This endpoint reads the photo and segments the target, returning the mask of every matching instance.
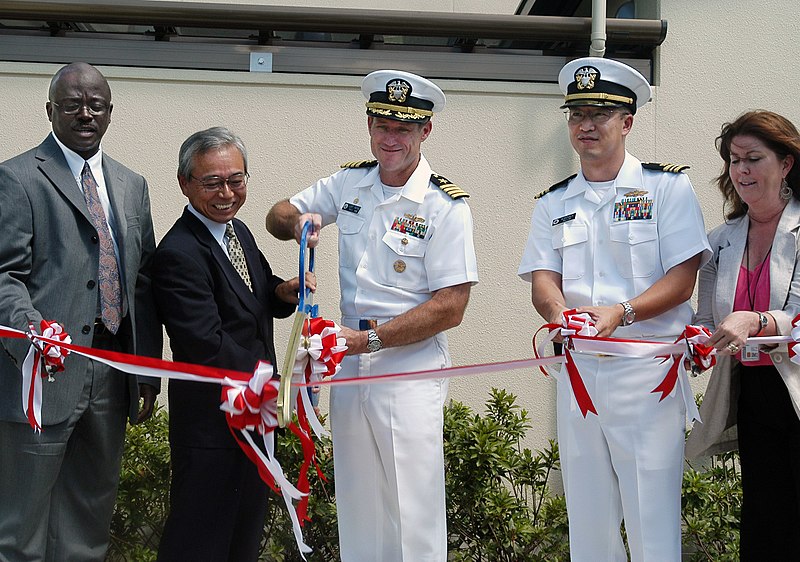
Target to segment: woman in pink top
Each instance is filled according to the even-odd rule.
[[[800,552],[800,366],[789,361],[786,344],[767,348],[746,344],[749,336],[789,335],[793,318],[800,312],[800,270],[796,267],[800,254],[798,236],[800,229],[800,135],[793,124],[780,115],[766,111],[752,111],[723,126],[716,144],[725,165],[716,182],[725,200],[726,222],[708,234],[714,257],[700,270],[697,321],[714,331],[710,342],[718,351],[718,362],[712,373],[701,409],[702,423],[695,424],[686,446],[687,457],[703,456],[740,448],[743,495],[741,526],[741,560],[795,560]]]

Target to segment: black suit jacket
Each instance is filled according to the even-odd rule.
[[[244,251],[253,288],[251,292],[205,225],[186,209],[158,246],[154,259],[153,287],[160,316],[169,336],[174,360],[247,372],[252,372],[259,360],[266,360],[275,365],[276,359],[273,341],[273,317],[288,317],[297,308],[276,298],[275,289],[283,280],[273,274],[269,264],[258,248],[249,229],[238,219],[233,220],[234,228]],[[199,447],[236,447],[219,407],[221,402],[221,386],[216,384],[172,380],[169,385],[170,440],[172,444]]]

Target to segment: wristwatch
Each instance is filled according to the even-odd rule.
[[[635,312],[631,304],[627,301],[622,301],[624,302],[618,303],[623,307],[624,311],[621,321],[621,326],[628,326],[635,322]]]
[[[367,330],[367,335],[368,341],[366,346],[369,353],[373,353],[379,351],[383,346],[382,340],[379,337],[374,329]]]
[[[767,316],[761,312],[757,311],[754,311],[758,314],[759,318],[759,328],[755,335],[756,336],[762,332],[767,326],[769,321]]]

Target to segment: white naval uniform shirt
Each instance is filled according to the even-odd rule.
[[[533,212],[529,236],[518,273],[525,280],[531,281],[531,271],[549,270],[562,274],[562,290],[568,307],[587,306],[609,306],[636,297],[662,278],[669,269],[702,252],[701,267],[711,255],[700,207],[688,177],[684,174],[644,169],[636,158],[626,152],[624,163],[604,199],[600,199],[581,172],[563,188],[552,191],[541,198]],[[648,338],[674,339],[691,321],[693,312],[688,300],[658,316],[616,329],[614,337],[635,339]]]
[[[341,293],[341,310],[344,317],[389,319],[429,300],[433,291],[467,282],[476,283],[478,279],[476,259],[473,243],[473,223],[469,207],[464,199],[454,200],[430,182],[431,170],[427,160],[422,155],[418,166],[401,191],[385,199],[379,176],[379,167],[363,168],[347,168],[319,181],[289,200],[302,213],[311,212],[321,214],[323,226],[336,222],[339,232],[339,270]]]

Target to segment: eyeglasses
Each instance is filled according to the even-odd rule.
[[[580,109],[569,109],[564,111],[565,116],[569,124],[573,125],[582,123],[586,118],[590,119],[592,123],[596,125],[603,124],[609,121],[616,111],[612,109],[599,109],[592,112],[588,112]]]
[[[91,115],[95,116],[102,115],[108,112],[110,106],[103,101],[95,100],[90,101],[87,103],[71,100],[67,100],[60,103],[53,101],[51,103],[60,109],[61,112],[66,115],[75,115],[79,113],[86,107]]]
[[[210,176],[202,179],[191,175],[189,177],[193,180],[198,182],[205,191],[209,193],[222,191],[226,184],[231,191],[238,191],[245,188],[250,177],[248,173],[238,173],[232,175],[226,179],[216,176]]]

